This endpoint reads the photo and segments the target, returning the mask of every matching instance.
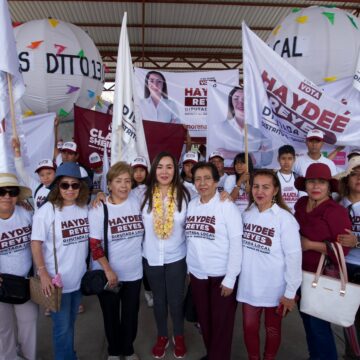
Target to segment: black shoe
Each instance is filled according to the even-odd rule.
[[[208,360],[208,356],[206,355],[201,358],[199,359],[202,360]]]

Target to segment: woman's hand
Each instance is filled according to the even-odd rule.
[[[54,292],[55,288],[53,284],[52,285],[52,280],[49,274],[46,269],[43,269],[39,274],[42,287],[42,290],[45,296],[48,297]]]
[[[358,239],[357,241],[357,236],[348,229],[346,229],[344,230],[348,233],[346,234],[342,234],[338,235],[337,240],[342,246],[353,248],[357,245]]]
[[[223,201],[221,202],[228,200],[233,201],[229,193],[225,191],[222,191],[220,194],[220,201]]]
[[[244,184],[249,183],[250,179],[250,174],[248,172],[241,174],[241,175],[238,181],[237,180],[237,185],[240,186],[243,182]]]
[[[103,192],[98,192],[95,199],[91,202],[91,208],[96,208],[100,206],[102,204],[100,203],[105,203],[106,199],[106,194]]]
[[[106,270],[105,269],[105,274],[108,281],[109,287],[112,288],[113,288],[117,286],[119,281],[117,276],[115,272],[110,268]]]
[[[19,138],[17,137],[13,137],[11,141],[13,150],[15,155],[15,157],[20,157],[21,155],[21,151]]]
[[[234,289],[228,288],[225,286],[221,284],[220,286],[221,290],[221,296],[226,297],[232,294],[233,290]]]
[[[286,316],[287,312],[291,312],[294,308],[296,303],[295,298],[293,299],[286,298],[285,296],[282,296],[279,303],[280,304],[282,305],[282,313],[280,314],[279,315],[283,317]]]
[[[303,236],[301,236],[301,246],[303,251],[311,250],[312,249],[312,245],[313,241],[312,241],[307,238]]]

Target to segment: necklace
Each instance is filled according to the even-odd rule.
[[[168,189],[165,202],[165,207],[164,205],[159,187],[155,185],[153,196],[153,220],[154,230],[157,236],[161,239],[166,239],[170,237],[173,231],[174,221],[175,204],[176,194],[176,190],[173,191],[171,187]]]
[[[287,180],[285,176],[279,171],[278,172],[282,178],[286,183],[289,183],[291,180],[293,176],[293,172],[292,171],[288,180]]]

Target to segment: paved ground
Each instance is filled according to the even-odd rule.
[[[96,296],[85,297],[83,302],[86,309],[85,313],[78,316],[76,331],[76,349],[80,360],[105,360],[107,357],[106,346],[106,340],[104,335],[102,315]],[[281,349],[278,355],[278,360],[303,360],[307,359],[305,336],[301,320],[297,311],[290,314],[283,322],[283,332]],[[145,302],[142,295],[141,307],[139,317],[139,326],[137,339],[135,343],[135,350],[142,360],[148,360],[153,359],[150,354],[152,345],[156,337],[155,327],[152,310],[146,306]],[[39,318],[38,345],[38,360],[49,360],[53,359],[52,353],[51,332],[51,319],[44,316],[42,312]],[[186,323],[185,328],[185,336],[188,349],[187,360],[199,360],[205,353],[201,336],[198,331],[192,323]],[[241,360],[247,359],[246,352],[242,337],[241,309],[239,305],[237,312],[232,350],[232,359]],[[336,327],[334,330],[336,337],[337,346],[340,359],[344,351],[344,346],[341,328]],[[175,359],[172,354],[172,349],[170,345],[167,351],[165,360]]]

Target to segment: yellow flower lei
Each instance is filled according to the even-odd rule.
[[[161,239],[165,239],[169,238],[173,231],[174,221],[175,204],[176,194],[176,189],[174,192],[170,186],[167,192],[167,198],[165,210],[163,206],[163,202],[160,190],[158,186],[155,186],[153,194],[153,222],[155,234]]]

